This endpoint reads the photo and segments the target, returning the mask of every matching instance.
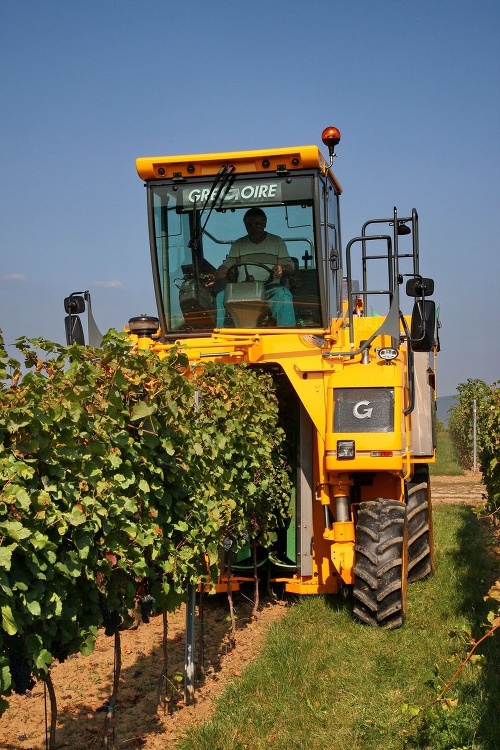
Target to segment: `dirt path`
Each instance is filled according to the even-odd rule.
[[[464,476],[431,476],[431,490],[433,505],[444,502],[462,504],[476,504],[484,500],[485,490],[480,473],[467,472]]]
[[[212,712],[214,701],[229,681],[240,675],[245,665],[259,653],[264,637],[272,623],[282,617],[286,608],[284,604],[264,602],[257,620],[250,618],[253,604],[245,595],[234,594],[238,628],[235,648],[231,647],[226,595],[204,599],[204,661],[206,674],[203,681],[197,681],[196,706],[185,706],[182,697],[182,684],[172,679],[169,684],[171,710],[166,713],[157,704],[159,679],[162,667],[163,622],[161,616],[152,617],[150,623],[121,633],[122,668],[118,705],[115,713],[116,727],[116,749],[141,748],[148,750],[166,750],[175,746],[175,739],[184,732],[187,726],[203,723]],[[93,655],[86,657],[76,655],[52,668],[52,677],[58,701],[57,747],[73,750],[97,750],[101,747],[107,702],[111,692],[114,660],[113,639],[100,634]],[[9,707],[0,720],[0,750],[45,750],[45,699],[43,683],[39,683],[24,696],[13,695],[9,699]],[[178,612],[169,616],[168,626],[169,676],[182,675],[184,655],[185,610],[183,606]]]
[[[147,750],[166,750],[175,747],[175,740],[191,725],[203,723],[213,711],[214,701],[228,683],[240,674],[246,664],[258,654],[270,625],[281,618],[286,610],[285,605],[264,603],[256,622],[251,619],[252,602],[240,593],[235,602],[238,619],[237,646],[230,648],[228,610],[224,598],[206,598],[204,624],[204,646],[205,679],[197,687],[197,706],[184,706],[177,683],[171,681],[172,711],[166,714],[157,705],[158,683],[162,665],[161,649],[163,633],[161,616],[153,617],[150,623],[122,633],[122,674],[118,706],[116,712],[116,750],[139,748]],[[113,639],[100,635],[94,653],[89,657],[74,656],[53,668],[52,675],[58,701],[57,747],[73,750],[98,750],[101,746],[106,704],[110,694],[113,675]],[[0,749],[5,750],[45,750],[45,706],[44,685],[39,683],[25,696],[11,696],[10,707],[0,719]],[[479,475],[471,473],[463,477],[435,477],[431,479],[433,503],[475,504],[481,501],[484,491]],[[184,667],[184,608],[169,618],[169,674],[181,673]]]

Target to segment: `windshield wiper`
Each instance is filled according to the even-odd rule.
[[[234,173],[234,165],[227,167],[224,165],[219,170],[207,194],[207,196],[198,217],[195,202],[194,209],[193,226],[191,236],[188,245],[191,249],[197,250],[198,244],[204,233],[214,207],[220,198],[222,203],[234,180],[233,171]],[[201,229],[200,229],[202,217],[208,206],[211,201],[210,209]],[[224,188],[226,189],[222,195]]]
[[[202,237],[213,210],[220,198],[220,204],[221,206],[227,194],[227,193],[234,181],[235,177],[233,174],[235,167],[231,164],[228,168],[224,167],[225,171],[223,178],[211,203],[209,211],[201,231],[200,238]],[[207,203],[216,186],[216,183],[208,195],[203,209],[200,214],[200,220],[203,213],[207,206]]]
[[[223,201],[234,180],[234,165],[227,167],[224,165],[219,170],[209,190],[198,216],[197,205],[195,200],[193,207],[193,218],[191,236],[188,245],[192,252],[194,276],[198,285],[203,277],[205,263],[200,256],[200,243],[213,210],[219,200]],[[210,203],[210,209],[202,227],[201,223],[203,215]]]

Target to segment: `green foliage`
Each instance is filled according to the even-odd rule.
[[[500,511],[500,387],[498,382],[488,386],[483,381],[469,379],[467,382],[458,386],[458,403],[450,410],[449,431],[459,463],[463,468],[471,469],[473,460],[473,403],[476,399],[477,423],[477,452],[484,483],[487,490],[488,500],[486,508],[487,512],[498,515]]]
[[[481,445],[479,455],[482,474],[488,497],[487,510],[498,517],[500,510],[500,384],[496,383],[490,387],[482,412],[481,427]]]
[[[236,551],[243,540],[240,534],[241,530],[247,530],[251,539],[258,539],[265,547],[275,542],[277,526],[287,517],[290,499],[290,483],[283,452],[284,432],[276,426],[278,414],[278,404],[273,392],[273,382],[269,375],[252,371],[242,366],[224,366],[208,364],[193,376],[193,385],[200,398],[200,412],[197,419],[199,443],[213,475],[211,492],[226,492],[231,503],[231,525],[227,526],[227,533],[234,527],[235,539],[232,549]],[[203,492],[206,496],[207,486],[205,477]]]
[[[462,625],[450,628],[449,635],[453,645],[454,655],[448,659],[448,663],[461,662],[456,670],[452,679],[448,681],[441,674],[440,666],[435,663],[425,684],[434,692],[434,700],[423,708],[412,706],[404,706],[410,717],[420,716],[412,747],[431,747],[437,750],[460,750],[464,748],[480,748],[474,742],[477,732],[477,713],[470,710],[471,704],[478,700],[479,690],[474,678],[485,663],[484,655],[471,656],[471,652],[475,645],[475,641],[468,629]]]
[[[453,443],[458,462],[463,469],[471,469],[473,465],[473,404],[475,399],[477,412],[477,433],[478,445],[481,446],[482,432],[479,428],[483,419],[486,400],[488,396],[489,388],[483,381],[476,379],[470,379],[466,382],[457,386],[457,401],[449,413],[448,424],[450,436]]]
[[[421,748],[432,748],[432,750],[481,750],[481,745],[474,742],[477,728],[475,715],[466,705],[449,706],[439,704],[427,710],[421,722],[414,747]]]
[[[110,331],[99,350],[21,339],[16,344],[24,359],[25,374],[21,377],[21,364],[7,357],[0,342],[1,411],[0,422],[0,695],[25,690],[31,675],[44,679],[54,658],[62,660],[74,652],[91,653],[100,624],[125,620],[145,581],[159,608],[175,609],[184,598],[187,584],[219,576],[219,544],[228,533],[240,540],[244,532],[268,545],[285,517],[289,502],[289,481],[281,451],[283,434],[277,427],[278,410],[269,379],[241,366],[209,365],[193,373],[181,348],[162,359],[140,350],[133,350],[125,335]]]

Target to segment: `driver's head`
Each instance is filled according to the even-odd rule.
[[[245,214],[243,219],[249,238],[253,241],[257,241],[265,236],[265,229],[267,222],[267,218],[265,212],[260,208],[255,207],[249,209]]]

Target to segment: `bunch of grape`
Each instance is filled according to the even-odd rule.
[[[223,538],[221,546],[225,552],[229,552],[233,545],[237,537],[234,533],[232,536],[228,535]],[[249,532],[244,528],[239,535],[241,540],[246,544],[248,544],[250,540]]]
[[[68,658],[69,654],[69,650],[67,646],[63,646],[60,641],[53,641],[50,647],[50,651],[54,658],[58,660],[61,664]]]
[[[99,607],[102,618],[102,622],[104,626],[104,632],[106,636],[113,636],[118,630],[122,622],[122,618],[118,611],[119,610],[110,610],[104,598],[105,597],[100,597]]]
[[[155,603],[154,597],[149,594],[142,597],[139,602],[142,620],[143,623],[149,623],[151,614]]]
[[[18,694],[23,695],[34,687],[35,681],[32,676],[31,668],[25,656],[17,651],[9,651],[9,663],[12,681],[13,690]]]
[[[233,545],[233,541],[229,536],[225,536],[222,542],[222,547],[225,552],[229,552],[231,548]]]

